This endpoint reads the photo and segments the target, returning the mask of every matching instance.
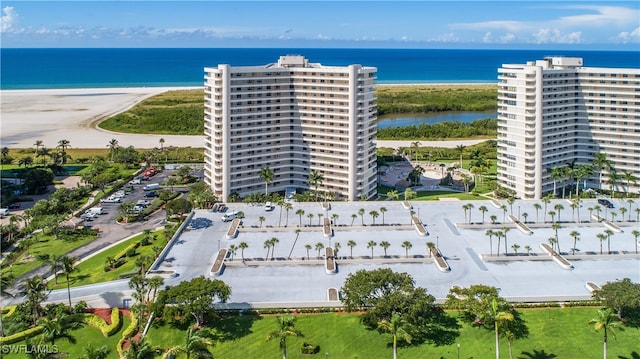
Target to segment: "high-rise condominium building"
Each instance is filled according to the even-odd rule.
[[[637,191],[640,183],[640,68],[595,68],[583,67],[583,58],[550,57],[524,64],[505,64],[499,69],[498,112],[498,184],[515,192],[517,197],[528,199],[538,199],[554,190],[554,182],[558,193],[563,185],[576,184],[576,176],[558,170],[554,175],[554,168],[586,168],[594,164],[594,158],[606,156],[611,168],[594,166],[594,172],[579,179],[580,186],[609,189],[612,185],[610,179],[618,177],[614,185],[620,190],[627,191],[627,181],[631,191]]]
[[[224,64],[205,68],[205,177],[216,195],[225,200],[234,193],[240,196],[265,191],[265,182],[261,177],[261,171],[268,167],[273,173],[272,181],[268,186],[269,192],[293,189],[312,189],[332,193],[339,198],[353,200],[376,195],[376,101],[374,87],[376,68],[357,65],[339,67],[310,63],[304,56],[281,56],[277,62],[259,66],[232,66]],[[322,181],[309,181],[311,172],[322,175]]]

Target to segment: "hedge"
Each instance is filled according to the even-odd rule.
[[[113,335],[119,331],[121,327],[121,323],[120,312],[118,308],[112,308],[111,317],[111,324],[107,324],[103,319],[93,314],[89,313],[83,313],[83,322],[87,324],[100,330],[104,337],[108,337]]]
[[[6,317],[13,315],[16,310],[17,306],[16,305],[13,305],[2,308],[2,315]]]
[[[123,346],[125,341],[131,337],[135,334],[138,326],[138,320],[137,316],[131,313],[131,321],[128,327],[124,331],[121,338],[117,344],[117,348],[118,354],[121,358],[125,356]]]
[[[127,253],[130,249],[134,249],[138,248],[139,244],[139,242],[135,242],[137,243],[133,243],[125,248],[117,254],[114,258],[116,260],[126,257]]]
[[[39,334],[43,331],[43,326],[37,326],[8,336],[0,337],[0,345],[12,344],[18,342],[25,340]]]

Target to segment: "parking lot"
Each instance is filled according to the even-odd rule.
[[[635,239],[632,231],[639,228],[635,218],[636,202],[632,205],[620,200],[612,200],[616,209],[631,207],[623,221],[616,221],[623,231],[612,235],[610,243],[598,241],[597,234],[606,231],[605,226],[588,219],[597,200],[582,201],[581,207],[572,209],[566,200],[553,200],[548,206],[547,211],[559,204],[563,206],[555,219],[562,225],[558,230],[561,251],[573,266],[572,270],[563,269],[541,250],[540,245],[556,235],[551,226],[551,218],[536,212],[535,201],[518,201],[511,206],[512,213],[522,219],[525,214],[534,233],[529,235],[517,229],[501,209],[496,207],[489,201],[461,201],[413,202],[413,211],[427,228],[429,235],[422,238],[410,224],[410,212],[399,201],[332,203],[330,210],[324,211],[318,203],[295,203],[288,214],[277,206],[273,211],[265,211],[264,206],[229,203],[228,211],[242,211],[245,216],[237,238],[228,239],[226,235],[230,224],[222,221],[222,213],[198,210],[186,230],[170,249],[167,256],[157,269],[176,272],[177,277],[165,280],[169,285],[201,275],[210,276],[211,267],[218,250],[245,242],[248,246],[242,251],[238,249],[219,278],[232,287],[231,302],[241,306],[243,302],[267,306],[277,303],[326,303],[328,287],[340,288],[348,274],[358,270],[385,267],[411,274],[418,285],[424,287],[437,298],[443,299],[452,285],[485,284],[501,288],[501,295],[517,300],[557,300],[588,299],[591,293],[584,287],[587,280],[599,284],[627,277],[640,282],[640,259],[635,253]],[[486,233],[491,215],[497,217],[495,230],[507,227],[509,261],[482,261],[491,252],[496,254],[497,238],[493,237],[492,246]],[[338,242],[340,247],[338,254],[338,273],[326,274],[320,248],[330,246],[335,248]],[[427,241],[437,244],[452,270],[443,274],[428,256]],[[324,238],[320,224],[322,218],[333,218],[335,234],[330,238]],[[580,232],[575,250],[573,250],[573,231]],[[461,206],[472,203],[474,207],[469,213]],[[390,243],[385,253],[380,244],[384,241]],[[513,243],[519,245],[519,255],[514,255]],[[506,255],[503,240],[500,245],[502,258]],[[470,221],[477,224],[468,229],[463,224]],[[604,255],[600,255],[601,242],[604,246]],[[377,218],[371,215],[372,210],[378,212]],[[608,243],[613,254],[607,255]],[[483,213],[478,209],[483,206],[488,209]],[[403,263],[407,258],[416,263]],[[266,245],[275,239],[275,246]]]

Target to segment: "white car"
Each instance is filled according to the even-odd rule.
[[[275,209],[275,206],[270,202],[266,202],[265,206],[264,207],[265,211],[271,211]]]
[[[111,196],[105,199],[102,199],[101,202],[108,203],[117,203],[121,202],[121,198]]]

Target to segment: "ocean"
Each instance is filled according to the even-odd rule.
[[[497,83],[497,70],[503,63],[521,63],[549,56],[563,56],[582,57],[586,67],[638,67],[640,63],[640,52],[594,51],[496,50],[391,49],[294,49],[256,48],[238,49],[207,48],[187,49],[182,48],[142,49],[14,49],[0,48],[0,89],[33,89],[186,86],[203,86],[205,66],[214,67],[218,64],[229,64],[233,66],[258,65],[276,62],[279,56],[295,54],[307,57],[310,62],[341,66],[359,64],[378,67],[377,83]]]

